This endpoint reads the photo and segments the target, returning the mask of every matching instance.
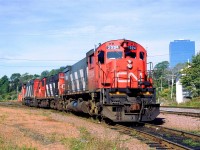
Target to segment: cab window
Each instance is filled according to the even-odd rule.
[[[99,51],[98,56],[98,62],[102,64],[104,64],[104,51]]]
[[[140,52],[140,59],[143,60],[144,60],[144,52]]]
[[[117,59],[122,58],[122,52],[120,51],[117,51],[113,52],[107,52],[107,58],[110,59]]]
[[[127,51],[126,53],[125,51],[125,57],[127,57],[136,58],[136,53],[131,51]]]

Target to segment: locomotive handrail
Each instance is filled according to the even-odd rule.
[[[97,65],[103,73],[103,85],[102,83],[103,87],[105,85],[104,78],[104,73],[106,77],[106,72],[101,68],[98,62],[96,63]]]
[[[149,74],[148,75],[150,76],[148,77],[152,77],[153,67],[153,62],[148,62],[147,65],[149,64],[150,66]],[[147,73],[148,73],[148,69],[147,68]]]

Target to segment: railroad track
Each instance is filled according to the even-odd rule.
[[[191,109],[200,110],[200,107],[186,107],[172,106],[159,106],[162,108],[174,108],[187,109]]]
[[[169,111],[162,111],[161,109],[160,113],[167,114],[171,114],[182,115],[187,116],[200,118],[200,113],[187,112],[183,112]]]
[[[185,132],[168,128],[163,127],[150,124],[145,124],[142,126],[129,127],[122,125],[118,125],[118,124],[114,126],[107,126],[110,128],[117,131],[130,136],[135,137],[140,140],[144,142],[152,148],[159,149],[168,149],[187,150],[191,150],[200,149],[200,136],[198,135]]]
[[[189,108],[183,107],[173,107],[167,106],[164,106],[160,107],[160,112],[164,114],[164,113],[171,114],[181,115],[193,117],[197,117],[200,118],[200,109],[198,108],[193,108],[187,107]]]

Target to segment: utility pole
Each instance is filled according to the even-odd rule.
[[[18,84],[17,86],[17,97],[18,95]]]
[[[161,76],[161,92],[162,90],[162,74]]]
[[[173,89],[174,81],[174,77],[177,76],[173,74],[169,76],[173,77],[172,78],[171,87],[171,100],[173,96]]]

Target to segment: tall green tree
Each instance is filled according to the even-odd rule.
[[[189,66],[184,69],[183,70],[182,72],[183,76],[181,78],[181,82],[183,86],[187,89],[192,92],[192,96],[195,97],[196,97],[200,96],[200,53],[197,54],[197,55],[192,58],[192,61],[190,65],[189,63]]]
[[[9,80],[7,76],[6,75],[4,76],[0,79],[0,94],[4,94],[9,92]]]
[[[19,88],[20,84],[20,80],[21,74],[19,73],[13,73],[10,78],[10,87],[9,91],[11,92],[17,90]]]

